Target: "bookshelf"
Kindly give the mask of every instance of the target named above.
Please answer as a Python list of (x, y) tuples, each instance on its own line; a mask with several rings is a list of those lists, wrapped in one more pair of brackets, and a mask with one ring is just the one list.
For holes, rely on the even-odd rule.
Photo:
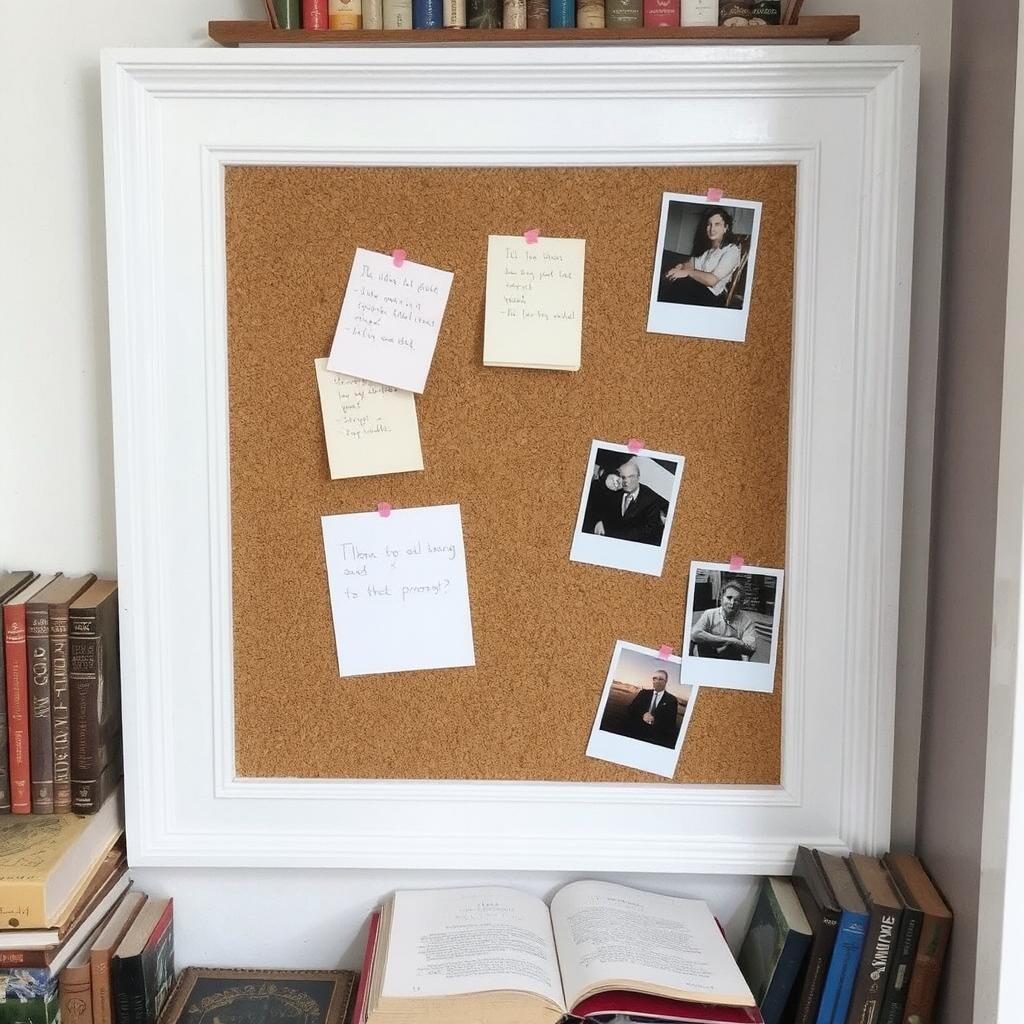
[(838, 42), (849, 38), (860, 30), (860, 18), (856, 15), (807, 16), (791, 25), (740, 28), (730, 27), (699, 27), (619, 29), (564, 29), (486, 30), (480, 29), (319, 31), (275, 29), (264, 20), (212, 21), (207, 25), (210, 38), (224, 47), (259, 45), (276, 46), (329, 46), (361, 44), (445, 45), (589, 44), (658, 43), (667, 45), (747, 42), (759, 44), (778, 43)]

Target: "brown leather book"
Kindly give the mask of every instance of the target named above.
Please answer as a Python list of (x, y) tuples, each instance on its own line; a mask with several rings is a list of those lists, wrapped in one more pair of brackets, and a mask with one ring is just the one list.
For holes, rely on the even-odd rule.
[[(0, 814), (11, 813), (11, 798), (8, 756), (8, 741), (7, 708), (4, 644), (2, 634), (2, 620), (0, 620)], [(36, 578), (37, 574), (28, 570), (6, 572), (0, 575), (0, 606), (15, 596)]]
[(110, 914), (92, 945), (90, 956), (90, 971), (92, 991), (92, 1004), (93, 1024), (112, 1024), (115, 1019), (110, 971), (112, 955), (139, 913), (147, 898), (145, 894), (136, 891), (127, 893), (116, 909)]
[(59, 975), (59, 1000), (61, 1024), (94, 1024), (89, 955), (95, 932), (84, 944), (81, 950), (72, 958)]
[(120, 775), (120, 688), (117, 581), (97, 580), (69, 605), (69, 627), (72, 809), (77, 813), (90, 814), (98, 810), (110, 786)]

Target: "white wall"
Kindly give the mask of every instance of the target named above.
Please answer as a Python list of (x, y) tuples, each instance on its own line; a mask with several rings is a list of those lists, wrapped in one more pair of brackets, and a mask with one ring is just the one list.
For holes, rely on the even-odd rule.
[[(101, 47), (206, 45), (206, 20), (260, 17), (261, 0), (151, 0), (147, 3), (109, 0), (102, 4), (67, 4), (42, 37), (8, 31), (0, 39), (0, 403), (9, 441), (0, 450), (0, 565), (113, 573), (116, 565), (106, 322), (98, 56)], [(857, 43), (920, 43), (923, 48), (923, 89), (913, 333), (911, 352), (901, 654), (893, 841), (913, 842), (920, 719), (944, 181), (951, 0), (807, 0), (806, 13), (849, 13), (859, 8), (865, 26)], [(164, 870), (135, 871), (140, 887), (175, 896), (178, 962), (317, 967), (358, 962), (360, 924), (371, 906), (395, 886), (460, 884), (476, 877), (450, 873)], [(751, 881), (741, 878), (639, 877), (637, 885), (706, 897), (734, 933), (743, 927), (752, 895)], [(533, 872), (510, 880), (544, 895), (569, 877)]]

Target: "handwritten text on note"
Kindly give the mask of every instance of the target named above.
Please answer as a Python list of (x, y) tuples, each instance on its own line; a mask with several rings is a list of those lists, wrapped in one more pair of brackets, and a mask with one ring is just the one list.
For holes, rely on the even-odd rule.
[(330, 370), (420, 393), (424, 390), (453, 278), (453, 273), (407, 261), (398, 269), (390, 256), (357, 247), (327, 366)]
[(475, 665), (460, 505), (447, 505), (393, 510), (387, 519), (374, 512), (321, 517), (340, 673), (341, 677), (378, 673)]
[(484, 361), (486, 365), (579, 370), (581, 350), (585, 240), (540, 237), (536, 244), (528, 244), (522, 236), (490, 236), (488, 243)]

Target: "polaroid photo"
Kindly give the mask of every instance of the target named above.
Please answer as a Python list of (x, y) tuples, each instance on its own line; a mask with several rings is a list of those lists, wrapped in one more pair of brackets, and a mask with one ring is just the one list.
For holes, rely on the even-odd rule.
[(661, 577), (685, 460), (683, 456), (643, 449), (634, 454), (624, 445), (593, 440), (569, 560)]
[(745, 342), (761, 212), (761, 202), (724, 198), (715, 204), (702, 196), (664, 193), (650, 299), (647, 332), (739, 342)]
[(681, 677), (686, 683), (767, 693), (773, 691), (783, 595), (783, 570), (750, 566), (731, 571), (728, 564), (691, 562), (683, 636)]
[(616, 644), (586, 752), (587, 756), (638, 769), (669, 778), (674, 775), (699, 688), (680, 682), (681, 658), (673, 656), (664, 658), (657, 651), (620, 640)]

